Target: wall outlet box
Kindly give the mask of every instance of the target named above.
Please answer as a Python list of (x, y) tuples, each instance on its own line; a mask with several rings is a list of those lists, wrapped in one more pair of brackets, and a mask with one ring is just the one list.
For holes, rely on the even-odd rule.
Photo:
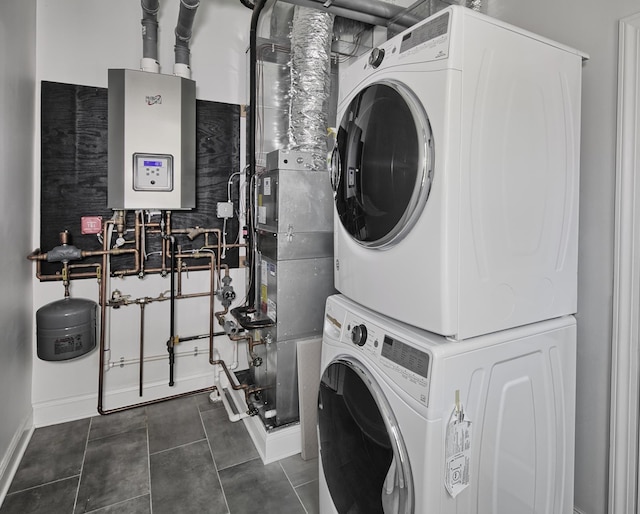
[(233, 202), (217, 202), (217, 217), (220, 218), (225, 218), (225, 219), (233, 217)]

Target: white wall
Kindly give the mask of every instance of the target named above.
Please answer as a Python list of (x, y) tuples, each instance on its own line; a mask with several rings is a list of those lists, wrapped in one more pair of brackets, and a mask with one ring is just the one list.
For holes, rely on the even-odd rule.
[(0, 502), (20, 449), (20, 438), (31, 428), (31, 313), (32, 308), (31, 283), (31, 266), (25, 257), (32, 250), (30, 233), (32, 213), (31, 193), (32, 187), (35, 69), (35, 0), (7, 0), (0, 3), (0, 215), (0, 240), (3, 246), (0, 261), (0, 379)]
[(617, 76), (618, 20), (640, 10), (638, 0), (612, 0), (605, 2), (585, 2), (581, 0), (541, 0), (534, 2), (527, 0), (489, 0), (489, 14), (574, 47), (591, 55), (583, 68), (582, 135), (581, 160), (578, 328), (578, 389), (577, 402), (575, 506), (586, 514), (600, 514), (607, 511), (611, 345), (615, 169)]
[[(37, 99), (41, 80), (101, 87), (107, 87), (107, 69), (112, 68), (139, 69), (142, 51), (140, 2), (126, 0), (37, 0)], [(235, 104), (246, 104), (245, 61), (251, 11), (235, 0), (202, 1), (196, 15), (191, 43), (192, 77), (197, 83), (197, 98)], [(39, 426), (96, 414), (99, 352), (95, 351), (86, 356), (66, 362), (46, 362), (33, 357), (33, 400), (35, 425)], [(176, 387), (168, 387), (168, 365), (165, 361), (147, 363), (144, 368), (145, 394), (143, 398), (138, 397), (138, 366), (115, 367), (106, 373), (106, 409), (117, 407), (212, 385), (213, 370), (207, 359), (208, 341), (180, 343), (176, 350), (193, 352), (198, 347), (198, 356), (178, 357), (175, 371)], [(110, 324), (111, 360), (137, 358), (140, 309), (136, 305), (113, 311)], [(145, 355), (166, 355), (166, 343), (169, 333), (169, 302), (150, 304), (145, 310)], [(161, 72), (171, 74), (174, 60), (173, 47), (179, 0), (165, 0), (160, 3), (159, 22), (159, 57)], [(177, 333), (182, 337), (208, 332), (208, 303), (206, 299), (178, 301)], [(112, 280), (109, 286), (133, 297), (155, 296), (169, 289), (168, 277), (149, 276), (142, 281), (136, 278)], [(63, 296), (63, 288), (60, 282), (40, 283), (34, 279), (34, 310)], [(72, 281), (71, 296), (97, 299), (97, 282), (90, 280)], [(202, 292), (208, 283), (208, 273), (200, 272), (184, 277), (184, 292)], [(34, 171), (34, 199), (36, 204), (32, 243), (33, 248), (38, 247), (40, 171), (37, 164)], [(233, 347), (225, 336), (216, 341), (225, 360), (230, 363), (233, 359)], [(231, 275), (240, 301), (244, 292), (244, 272), (236, 270)], [(39, 163), (39, 107), (36, 116), (36, 163)], [(241, 367), (246, 367), (244, 348), (240, 348)]]

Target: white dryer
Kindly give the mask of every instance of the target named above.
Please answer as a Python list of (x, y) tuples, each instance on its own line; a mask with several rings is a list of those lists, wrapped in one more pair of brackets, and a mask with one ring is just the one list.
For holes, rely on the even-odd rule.
[[(429, 513), (448, 514), (565, 514), (573, 510), (575, 382), (575, 318), (568, 316), (456, 343), (386, 318), (364, 308), (338, 294), (327, 299), (321, 362), (322, 376), (318, 401), (318, 430), (320, 445), (320, 514), (425, 514)], [(459, 469), (447, 433), (459, 418), (468, 423), (466, 461)], [(456, 404), (464, 414), (456, 415)], [(456, 477), (451, 468), (462, 472)]]
[(456, 339), (462, 339), (576, 312), (580, 110), (582, 53), (460, 6), (451, 6), (389, 40), (340, 72), (338, 111), (339, 128), (332, 163), (332, 181), (335, 193), (335, 287), (358, 303), (412, 325)]

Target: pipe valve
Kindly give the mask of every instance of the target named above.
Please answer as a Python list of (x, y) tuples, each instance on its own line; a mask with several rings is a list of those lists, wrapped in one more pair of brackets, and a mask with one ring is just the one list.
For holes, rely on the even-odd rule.
[(224, 308), (228, 308), (235, 299), (236, 298), (236, 294), (231, 283), (232, 279), (228, 276), (222, 277), (222, 282), (223, 286), (218, 290), (217, 295)]

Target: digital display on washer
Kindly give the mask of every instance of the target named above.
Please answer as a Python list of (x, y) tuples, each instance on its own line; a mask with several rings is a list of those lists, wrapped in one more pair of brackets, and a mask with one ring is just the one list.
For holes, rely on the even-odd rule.
[(403, 36), (400, 48), (400, 53), (407, 51), (423, 43), (436, 38), (447, 33), (449, 22), (449, 13), (447, 12), (433, 20), (424, 24)]
[(385, 335), (381, 352), (382, 356), (403, 367), (425, 378), (428, 378), (429, 356), (428, 354), (399, 341), (393, 339), (389, 336)]

